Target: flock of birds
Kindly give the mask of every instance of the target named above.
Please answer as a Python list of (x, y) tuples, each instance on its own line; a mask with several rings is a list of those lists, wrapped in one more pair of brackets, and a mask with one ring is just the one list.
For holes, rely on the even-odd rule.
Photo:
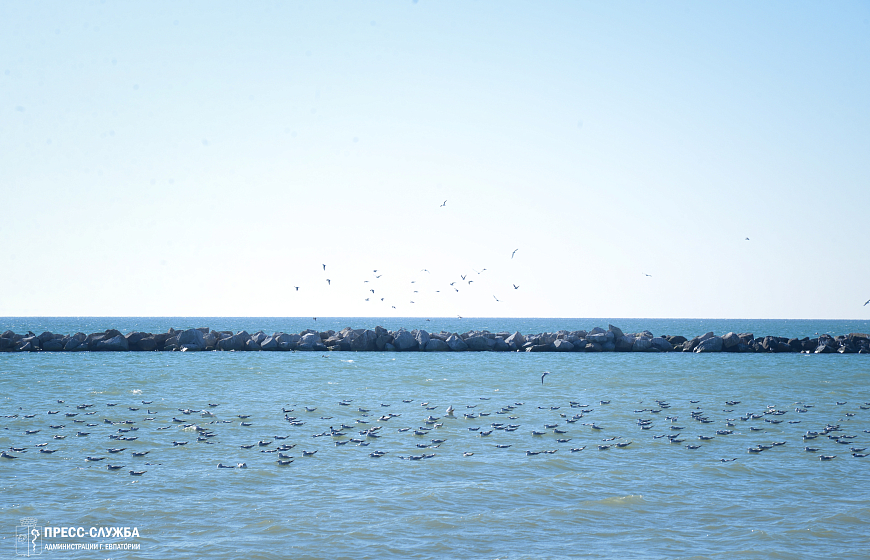
[[(373, 460), (390, 455), (409, 461), (429, 460), (440, 454), (464, 457), (525, 447), (524, 456), (582, 452), (588, 447), (603, 451), (663, 443), (681, 446), (693, 453), (707, 445), (719, 454), (735, 450), (733, 445), (716, 446), (720, 440), (754, 440), (747, 452), (750, 456), (795, 444), (784, 439), (757, 443), (762, 436), (779, 437), (798, 431), (781, 427), (813, 422), (813, 404), (797, 402), (784, 409), (770, 404), (766, 409), (736, 413), (741, 401), (726, 401), (721, 413), (705, 411), (695, 399), (676, 410), (666, 400), (658, 399), (633, 410), (631, 426), (625, 424), (629, 414), (612, 406), (609, 399), (593, 403), (574, 400), (533, 406), (517, 401), (494, 403), (491, 397), (481, 397), (471, 404), (442, 408), (432, 402), (412, 399), (362, 406), (348, 398), (326, 406), (287, 405), (268, 415), (243, 414), (233, 411), (222, 415), (219, 403), (209, 403), (203, 408), (165, 408), (144, 400), (134, 405), (116, 403), (67, 405), (58, 398), (56, 409), (38, 412), (18, 412), (1, 416), (7, 435), (0, 438), (17, 441), (0, 454), (4, 461), (27, 459), (28, 454), (75, 461), (75, 455), (90, 465), (106, 465), (107, 471), (127, 470), (131, 476), (142, 476), (154, 461), (173, 452), (173, 448), (222, 445), (220, 454), (246, 455), (247, 461), (219, 461), (218, 469), (246, 468), (253, 458), (272, 458), (278, 467), (290, 466), (297, 457), (293, 450), (301, 445), (298, 456), (308, 458), (331, 453), (328, 449), (362, 448)], [(843, 454), (859, 459), (869, 456), (857, 433), (848, 433), (858, 412), (837, 401), (838, 420), (814, 423), (801, 434), (803, 451), (828, 462)], [(253, 436), (261, 425), (284, 434)], [(870, 411), (870, 402), (858, 405), (858, 411)], [(737, 461), (738, 457), (718, 457), (721, 462)], [(529, 427), (528, 420), (541, 424)], [(131, 469), (126, 461), (136, 462)]]

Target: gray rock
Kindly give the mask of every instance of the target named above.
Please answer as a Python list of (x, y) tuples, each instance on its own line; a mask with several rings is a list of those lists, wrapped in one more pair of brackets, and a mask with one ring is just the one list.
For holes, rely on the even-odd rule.
[(732, 331), (722, 337), (723, 343), (723, 348), (728, 349), (737, 346), (741, 341), (740, 337)]
[(673, 344), (663, 337), (653, 337), (650, 342), (652, 347), (657, 349), (660, 351), (669, 352), (674, 350)]
[(194, 351), (200, 351), (205, 350), (206, 345), (203, 333), (197, 329), (188, 329), (178, 334), (176, 344), (179, 350)]
[(87, 347), (88, 346), (74, 336), (67, 340), (64, 346), (64, 351), (87, 350)]
[(235, 335), (219, 340), (215, 348), (222, 351), (240, 351), (244, 348), (246, 341), (245, 337), (240, 335)]
[(628, 335), (622, 335), (614, 340), (615, 346), (615, 350), (619, 352), (625, 352), (632, 351), (634, 345), (635, 337)]
[(386, 345), (392, 343), (393, 339), (392, 335), (388, 334), (383, 334), (377, 336), (375, 343), (377, 349), (382, 351), (386, 349)]
[(384, 347), (384, 351), (396, 351), (396, 347), (392, 344), (390, 343), (386, 343)]
[(698, 353), (711, 352), (721, 352), (723, 347), (723, 341), (721, 337), (715, 336), (710, 337), (699, 342), (694, 352)]
[(400, 351), (407, 351), (417, 349), (417, 340), (408, 331), (403, 330), (394, 333), (394, 338), (392, 343), (395, 348)]
[(468, 350), (468, 345), (458, 336), (454, 333), (447, 339), (446, 343), (449, 347), (451, 351), (464, 351)]
[(470, 351), (488, 351), (490, 348), (486, 338), (482, 336), (470, 336), (464, 341)]
[(267, 335), (261, 330), (251, 335), (251, 339), (255, 342), (260, 346), (262, 346), (262, 342), (267, 338)]
[(51, 339), (43, 342), (42, 345), (42, 349), (45, 351), (63, 351), (65, 345), (63, 339)]
[(268, 336), (264, 339), (260, 345), (261, 350), (266, 351), (276, 351), (279, 349), (276, 335)]
[(95, 348), (96, 351), (128, 351), (129, 349), (127, 341), (125, 337), (119, 333), (118, 335), (111, 337), (107, 339), (103, 339), (97, 342)]
[(302, 337), (297, 334), (290, 334), (280, 333), (276, 338), (277, 343), (280, 350), (285, 351), (291, 350), (295, 350), (298, 344)]
[(636, 338), (633, 344), (632, 349), (633, 352), (644, 352), (649, 351), (652, 346), (651, 341), (653, 340), (644, 336)]
[(446, 342), (436, 338), (430, 338), (429, 342), (425, 345), (425, 351), (429, 352), (438, 351), (449, 351), (450, 349), (449, 345)]
[(621, 329), (617, 327), (612, 325), (608, 325), (608, 330), (613, 333), (614, 337), (614, 341), (625, 335)]
[(429, 333), (427, 331), (420, 329), (422, 330), (418, 330), (415, 336), (417, 343), (419, 349), (426, 349), (430, 339)]
[(505, 339), (505, 341), (510, 347), (515, 348), (519, 348), (523, 346), (526, 342), (525, 338), (519, 331), (515, 332)]
[(601, 345), (602, 351), (607, 352), (611, 352), (615, 351), (615, 343), (611, 341), (608, 341)]
[(376, 349), (376, 344), (378, 336), (374, 330), (363, 330), (361, 329), (358, 335), (354, 337), (350, 344), (350, 350), (355, 351), (372, 351)]
[(138, 351), (155, 351), (158, 345), (157, 341), (153, 335), (140, 339), (137, 344)]
[(560, 339), (553, 342), (553, 349), (558, 352), (568, 352), (574, 350), (574, 345), (566, 339), (564, 340)]
[(256, 341), (253, 337), (247, 340), (244, 347), (244, 351), (258, 351), (262, 350), (261, 346)]
[(498, 337), (490, 340), (490, 350), (498, 352), (512, 351), (512, 347), (506, 343), (504, 339)]

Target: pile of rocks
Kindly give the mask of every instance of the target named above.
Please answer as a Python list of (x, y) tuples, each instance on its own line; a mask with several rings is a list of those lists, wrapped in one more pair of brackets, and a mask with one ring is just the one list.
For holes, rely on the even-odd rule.
[(607, 330), (597, 327), (588, 332), (584, 330), (524, 335), (518, 332), (469, 331), (463, 334), (447, 332), (430, 333), (424, 330), (388, 330), (379, 326), (372, 329), (352, 329), (348, 327), (338, 332), (331, 330), (321, 332), (309, 329), (296, 334), (278, 333), (268, 335), (261, 331), (251, 334), (247, 332), (216, 331), (205, 328), (181, 330), (171, 329), (165, 333), (132, 332), (125, 335), (113, 329), (98, 333), (66, 335), (47, 332), (37, 335), (31, 332), (21, 335), (8, 330), (0, 336), (0, 352), (55, 351), (197, 351), (211, 350), (234, 351), (484, 351), (571, 352), (730, 352), (870, 353), (870, 337), (866, 334), (855, 333), (833, 337), (826, 335), (815, 338), (756, 337), (752, 334), (730, 332), (720, 337), (711, 332), (690, 339), (676, 335), (655, 336), (649, 331), (628, 334), (610, 324)]

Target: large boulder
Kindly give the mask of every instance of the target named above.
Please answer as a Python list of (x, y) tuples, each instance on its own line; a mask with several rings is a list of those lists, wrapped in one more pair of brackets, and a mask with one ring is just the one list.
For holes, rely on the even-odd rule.
[(245, 342), (244, 350), (249, 351), (258, 351), (262, 350), (260, 344), (256, 342), (255, 338), (251, 337)]
[(128, 351), (129, 349), (127, 341), (125, 337), (119, 333), (119, 334), (106, 339), (102, 339), (97, 342), (94, 349), (97, 351)]
[(716, 352), (721, 352), (723, 347), (723, 341), (721, 337), (713, 336), (699, 342), (694, 351), (695, 353)]
[(152, 335), (147, 337), (139, 339), (137, 346), (138, 351), (153, 351), (157, 350), (158, 344), (156, 338)]
[(451, 351), (464, 351), (468, 350), (468, 346), (459, 336), (454, 333), (447, 339), (446, 343)]
[(45, 351), (62, 351), (65, 345), (63, 339), (51, 339), (43, 342), (42, 345), (42, 349)]
[(237, 334), (219, 340), (215, 348), (222, 351), (240, 351), (243, 349), (246, 342), (245, 337)]
[(486, 338), (482, 336), (470, 336), (464, 341), (470, 351), (488, 351), (490, 348)]
[(260, 345), (261, 349), (265, 351), (276, 351), (279, 349), (277, 341), (277, 334), (272, 336), (268, 336), (264, 339)]
[(553, 350), (559, 352), (568, 352), (574, 350), (574, 345), (566, 339), (556, 339), (552, 344)]
[(404, 330), (394, 333), (392, 345), (399, 351), (408, 351), (417, 349), (417, 340), (408, 332)]
[(625, 352), (632, 351), (634, 344), (635, 340), (634, 336), (627, 335), (623, 335), (618, 337), (614, 340), (615, 346), (615, 350), (618, 352)]
[(419, 349), (426, 349), (427, 345), (430, 340), (430, 336), (428, 332), (421, 329), (416, 332), (415, 337)]
[(615, 326), (609, 324), (608, 327), (608, 331), (612, 332), (614, 336), (614, 341), (625, 335), (624, 334), (623, 331), (619, 328)]
[(381, 334), (377, 336), (375, 343), (376, 349), (381, 351), (385, 350), (387, 345), (390, 344), (392, 347), (393, 336), (388, 333), (386, 334)]
[(738, 345), (741, 341), (739, 336), (733, 332), (730, 332), (722, 337), (724, 349), (729, 349)]
[(668, 340), (663, 337), (655, 337), (650, 340), (651, 347), (661, 351), (669, 352), (674, 350), (674, 346)]
[(504, 351), (511, 351), (512, 349), (510, 345), (508, 345), (504, 339), (499, 337), (497, 337), (492, 339), (488, 339), (488, 343), (491, 351), (503, 352)]
[(632, 352), (644, 352), (649, 351), (652, 346), (651, 341), (653, 339), (643, 336), (635, 339), (632, 348)]
[(303, 336), (296, 334), (289, 334), (281, 333), (276, 336), (276, 340), (279, 349), (284, 351), (291, 350), (295, 350), (297, 345)]
[(505, 342), (513, 349), (517, 349), (522, 347), (526, 343), (525, 338), (520, 332), (515, 332), (505, 339)]
[(430, 338), (429, 342), (425, 345), (425, 351), (429, 352), (436, 351), (449, 351), (450, 349), (449, 345), (446, 342), (436, 338)]
[(350, 351), (372, 351), (376, 349), (376, 342), (378, 337), (375, 331), (366, 329), (353, 332), (358, 334), (350, 341)]
[(179, 350), (190, 351), (200, 351), (205, 350), (206, 345), (203, 333), (197, 329), (189, 329), (182, 332), (177, 335), (177, 346)]

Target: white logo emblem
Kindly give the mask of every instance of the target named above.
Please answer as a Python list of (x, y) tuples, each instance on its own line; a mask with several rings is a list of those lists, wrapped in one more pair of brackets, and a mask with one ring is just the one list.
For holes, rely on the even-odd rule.
[(21, 526), (16, 526), (16, 554), (19, 556), (33, 556), (41, 554), (42, 550), (41, 540), (42, 538), (42, 527), (36, 527), (37, 518), (32, 517), (26, 517), (20, 519)]

